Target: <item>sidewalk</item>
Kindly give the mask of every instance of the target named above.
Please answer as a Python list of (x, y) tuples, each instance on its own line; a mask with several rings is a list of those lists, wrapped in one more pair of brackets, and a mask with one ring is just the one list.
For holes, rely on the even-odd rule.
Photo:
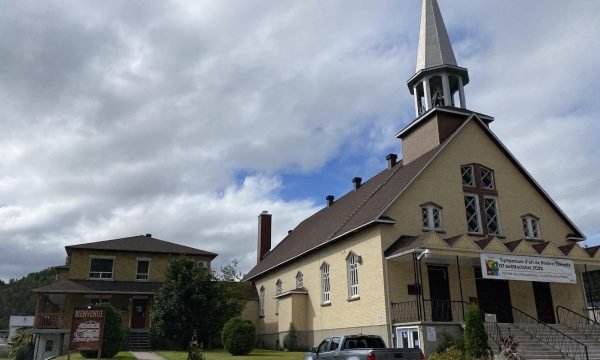
[(130, 352), (136, 359), (141, 360), (165, 360), (163, 357), (153, 352)]

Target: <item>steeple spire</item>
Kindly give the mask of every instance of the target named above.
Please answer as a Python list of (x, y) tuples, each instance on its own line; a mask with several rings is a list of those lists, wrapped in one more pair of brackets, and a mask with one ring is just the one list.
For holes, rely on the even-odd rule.
[(419, 43), (417, 57), (417, 61), (416, 72), (432, 67), (443, 65), (449, 65), (458, 66), (442, 16), (439, 6), (436, 0), (424, 0), (422, 8)]
[[(461, 108), (466, 108), (466, 102), (464, 90), (464, 86), (468, 84), (469, 78), (467, 69), (458, 66), (437, 0), (423, 0), (419, 41), (417, 56), (416, 73), (408, 82), (409, 91), (414, 95), (417, 117), (435, 107), (458, 107), (459, 102)], [(454, 98), (458, 93), (458, 99)]]

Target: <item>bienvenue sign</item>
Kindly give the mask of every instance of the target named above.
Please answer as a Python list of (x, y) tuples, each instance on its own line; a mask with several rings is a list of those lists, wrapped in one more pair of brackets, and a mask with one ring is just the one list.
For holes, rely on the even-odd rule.
[(75, 351), (82, 350), (100, 350), (102, 342), (105, 316), (105, 309), (99, 308), (76, 307), (73, 314), (70, 341), (69, 350)]
[(571, 260), (552, 258), (490, 254), (482, 253), (480, 257), (483, 278), (492, 279), (517, 280), (528, 281), (570, 283), (576, 284), (576, 277), (574, 265)]

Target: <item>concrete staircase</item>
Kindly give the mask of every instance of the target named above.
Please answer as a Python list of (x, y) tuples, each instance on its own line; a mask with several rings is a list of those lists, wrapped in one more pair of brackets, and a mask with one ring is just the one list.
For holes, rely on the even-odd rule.
[[(532, 338), (530, 335), (513, 324), (503, 323), (498, 324), (503, 337), (508, 337), (508, 335), (512, 335), (515, 341), (519, 344), (518, 349), (519, 353), (524, 360), (542, 360), (563, 359), (563, 355), (559, 351), (535, 338)], [(581, 332), (561, 324), (552, 324), (551, 326), (561, 332), (588, 346), (588, 352), (589, 360), (600, 360), (600, 339), (596, 339), (588, 338)], [(490, 345), (494, 352), (497, 353), (498, 346), (490, 340)]]
[(563, 355), (555, 349), (535, 338), (531, 338), (529, 334), (520, 329), (513, 324), (499, 323), (498, 325), (503, 337), (513, 336), (514, 341), (518, 343), (518, 351), (522, 358), (528, 360), (540, 360), (563, 359)]
[(127, 343), (127, 347), (128, 351), (151, 351), (150, 344), (149, 333), (145, 332), (131, 332), (128, 337)]

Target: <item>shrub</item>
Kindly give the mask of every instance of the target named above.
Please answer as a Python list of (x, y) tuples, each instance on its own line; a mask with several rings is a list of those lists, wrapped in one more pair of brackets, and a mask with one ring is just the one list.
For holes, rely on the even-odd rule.
[(188, 350), (188, 355), (187, 360), (206, 360), (206, 358), (204, 355), (203, 348), (198, 343), (196, 339), (193, 339), (190, 343)]
[(459, 350), (456, 346), (451, 346), (447, 348), (442, 352), (433, 354), (429, 358), (429, 360), (463, 360), (464, 356), (463, 352)]
[(470, 305), (465, 316), (465, 329), (464, 334), (465, 350), (467, 354), (475, 358), (479, 358), (488, 355), (489, 352), (488, 339), (481, 313), (479, 309), (476, 305)]
[(9, 357), (18, 360), (32, 360), (34, 353), (34, 339), (33, 334), (31, 330), (26, 330), (17, 332), (11, 339), (12, 344), (9, 351)]
[[(105, 321), (101, 354), (102, 358), (113, 358), (120, 350), (124, 340), (124, 332), (122, 328), (122, 320), (120, 315), (114, 307), (108, 303), (103, 303), (96, 305), (105, 309)], [(97, 351), (81, 351), (81, 356), (88, 358), (97, 358)]]
[(233, 355), (245, 355), (249, 353), (253, 350), (256, 340), (256, 327), (249, 321), (238, 318), (233, 318), (224, 325), (222, 333), (222, 339), (223, 345), (226, 351)]
[(292, 351), (297, 349), (297, 334), (295, 326), (292, 322), (290, 324), (287, 335), (284, 338), (283, 344), (284, 348), (288, 351)]

